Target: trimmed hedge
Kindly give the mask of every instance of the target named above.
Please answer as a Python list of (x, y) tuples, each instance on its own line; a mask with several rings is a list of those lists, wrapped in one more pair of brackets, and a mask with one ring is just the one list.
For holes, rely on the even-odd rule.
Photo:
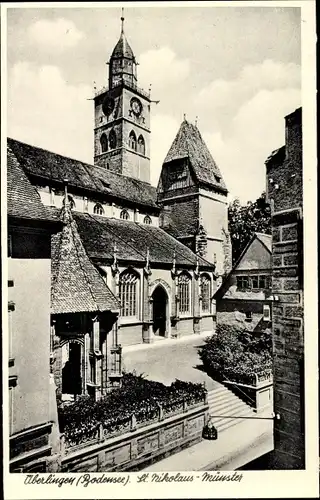
[(234, 381), (241, 382), (251, 376), (269, 369), (272, 367), (272, 343), (271, 334), (265, 333), (256, 335), (248, 332), (243, 328), (232, 325), (217, 325), (216, 334), (206, 339), (205, 344), (198, 351), (205, 370), (211, 376), (219, 380), (223, 380), (228, 379)]
[(81, 396), (73, 403), (59, 406), (59, 417), (60, 431), (65, 433), (66, 442), (75, 444), (95, 438), (98, 429), (101, 423), (107, 434), (123, 428), (133, 414), (142, 422), (147, 422), (159, 416), (159, 405), (174, 408), (175, 404), (184, 399), (189, 404), (197, 403), (204, 399), (207, 390), (201, 385), (177, 380), (168, 386), (158, 382), (146, 380), (143, 375), (137, 375), (133, 373), (124, 373), (121, 388), (116, 389), (100, 400), (95, 402), (88, 396)]

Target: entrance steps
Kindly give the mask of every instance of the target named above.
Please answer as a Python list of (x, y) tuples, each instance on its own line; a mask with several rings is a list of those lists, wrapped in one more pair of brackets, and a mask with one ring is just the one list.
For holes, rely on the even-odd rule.
[(252, 407), (251, 407), (238, 397), (230, 390), (222, 385), (208, 392), (209, 415), (211, 416), (211, 420), (219, 432), (225, 431), (231, 427), (244, 421), (245, 419), (239, 417), (255, 417), (256, 415)]

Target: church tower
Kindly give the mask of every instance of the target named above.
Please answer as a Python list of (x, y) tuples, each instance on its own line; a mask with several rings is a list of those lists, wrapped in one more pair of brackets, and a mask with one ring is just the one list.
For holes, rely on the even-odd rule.
[(197, 126), (190, 123), (184, 119), (164, 161), (157, 189), (157, 200), (161, 207), (160, 226), (195, 252), (210, 262), (216, 264), (216, 274), (221, 278), (231, 270), (231, 243), (228, 228), (228, 204), (227, 197), (228, 191), (221, 173), (203, 139)]
[(124, 33), (124, 17), (121, 16), (121, 31), (120, 38), (115, 47), (108, 63), (109, 68), (108, 83), (108, 88), (104, 88), (95, 94), (94, 163), (113, 172), (136, 178), (149, 183), (150, 179), (150, 95), (137, 86), (137, 61)]

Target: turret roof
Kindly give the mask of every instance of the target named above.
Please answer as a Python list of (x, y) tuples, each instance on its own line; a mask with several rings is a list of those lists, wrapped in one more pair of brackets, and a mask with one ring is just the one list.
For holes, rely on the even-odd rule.
[(201, 135), (199, 129), (194, 125), (185, 120), (184, 120), (181, 125), (177, 134), (165, 158), (164, 163), (165, 164), (177, 159), (188, 158), (195, 175), (198, 181), (218, 188), (226, 192), (227, 190), (224, 180), (220, 171)]

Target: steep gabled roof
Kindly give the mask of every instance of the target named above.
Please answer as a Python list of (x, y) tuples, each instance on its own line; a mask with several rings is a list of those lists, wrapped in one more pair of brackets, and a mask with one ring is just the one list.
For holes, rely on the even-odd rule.
[(8, 146), (7, 155), (7, 216), (31, 221), (54, 222), (58, 221), (57, 217), (42, 204), (39, 194), (29, 180), (21, 167), (17, 159), (9, 147)]
[[(272, 236), (264, 233), (254, 233), (237, 260), (233, 266), (231, 270), (225, 278), (220, 286), (214, 295), (215, 300), (218, 300), (222, 298), (228, 289), (229, 280), (232, 275), (236, 270), (251, 246), (256, 239), (260, 241), (260, 242), (266, 249), (272, 255)], [(245, 298), (245, 292), (241, 292), (239, 293), (233, 293), (233, 298)], [(254, 297), (258, 300), (260, 299), (257, 293)]]
[(75, 188), (84, 190), (88, 192), (114, 197), (118, 199), (125, 200), (139, 206), (146, 206), (157, 210), (156, 199), (156, 188), (145, 182), (122, 175), (114, 173), (108, 170), (57, 154), (41, 148), (37, 147), (9, 138), (8, 139), (8, 144), (21, 166), (27, 174), (47, 180), (52, 183), (57, 182), (63, 185), (65, 179), (68, 179), (68, 184), (71, 189)]
[(52, 261), (51, 284), (51, 312), (55, 314), (70, 313), (111, 311), (115, 312), (119, 310), (119, 304), (116, 298), (110, 290), (97, 270), (93, 265), (90, 260), (81, 241), (76, 224), (73, 218), (70, 208), (68, 206), (62, 209), (61, 215), (64, 225), (62, 231), (52, 237)]
[(201, 135), (199, 129), (194, 125), (185, 120), (184, 120), (181, 125), (179, 130), (168, 152), (164, 161), (164, 165), (178, 159), (188, 158), (195, 175), (198, 181), (215, 187), (227, 192), (227, 189), (224, 180), (220, 171)]

